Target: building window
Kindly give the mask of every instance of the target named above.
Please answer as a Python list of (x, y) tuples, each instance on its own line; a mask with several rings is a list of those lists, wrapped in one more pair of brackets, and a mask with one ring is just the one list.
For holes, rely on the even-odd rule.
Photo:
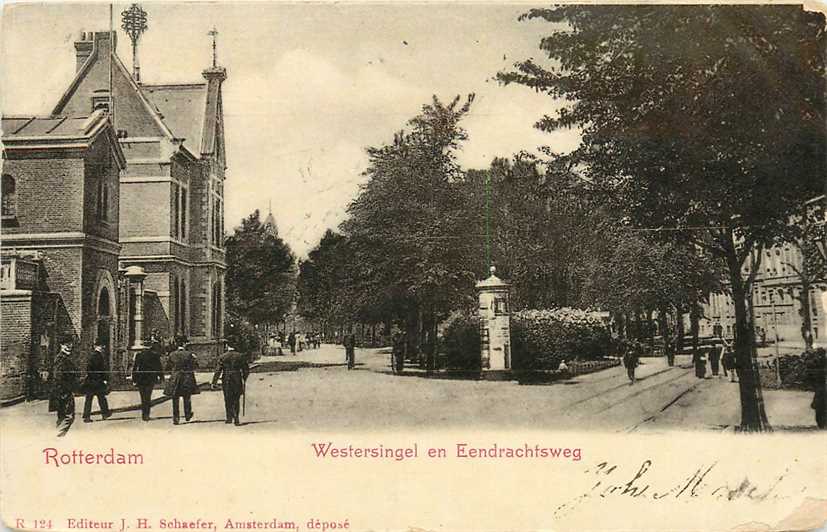
[(98, 220), (104, 221), (108, 220), (109, 206), (109, 190), (105, 179), (101, 178), (98, 183), (96, 212)]
[(8, 174), (2, 174), (2, 218), (16, 218), (17, 208), (16, 180)]
[(91, 98), (91, 102), (92, 112), (100, 110), (107, 112), (109, 112), (110, 98), (108, 90), (104, 89), (99, 89), (94, 91)]
[(213, 245), (217, 247), (223, 247), (223, 235), (221, 214), (222, 210), (221, 205), (221, 200), (217, 197), (215, 197), (213, 202), (211, 232), (212, 238), (211, 240)]
[(186, 187), (181, 187), (180, 194), (180, 217), (178, 221), (179, 225), (179, 233), (181, 240), (185, 240), (187, 236), (187, 223), (188, 201), (188, 191)]
[(212, 311), (212, 334), (214, 338), (219, 338), (221, 331), (222, 312), (221, 305), (221, 282), (217, 282), (213, 284)]
[(177, 183), (173, 182), (172, 185), (172, 238), (177, 239), (179, 235), (179, 229), (180, 225), (179, 220), (179, 206), (180, 202), (179, 191), (179, 187)]
[(181, 334), (187, 334), (186, 317), (186, 303), (187, 299), (186, 284), (185, 280), (181, 279), (180, 284), (180, 289), (179, 293), (180, 297), (179, 306), (180, 306), (179, 310), (181, 327)]

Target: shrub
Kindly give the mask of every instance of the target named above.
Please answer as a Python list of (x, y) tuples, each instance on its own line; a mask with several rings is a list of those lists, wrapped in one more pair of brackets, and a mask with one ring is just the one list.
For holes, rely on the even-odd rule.
[(459, 315), (454, 317), (446, 326), (443, 333), (442, 349), (446, 356), (445, 362), (447, 369), (480, 370), (480, 351), (481, 347), (480, 340), (479, 319), (475, 316)]
[(514, 369), (531, 370), (556, 370), (562, 360), (579, 359), (594, 359), (602, 357), (608, 353), (610, 345), (610, 335), (597, 313), (569, 308), (518, 311), (511, 318), (511, 337)]
[[(782, 384), (784, 388), (807, 390), (813, 390), (815, 386), (814, 380), (818, 378), (818, 367), (824, 368), (824, 355), (818, 351), (806, 351), (798, 355), (782, 355), (779, 359), (780, 372)], [(774, 371), (774, 360), (770, 365)]]

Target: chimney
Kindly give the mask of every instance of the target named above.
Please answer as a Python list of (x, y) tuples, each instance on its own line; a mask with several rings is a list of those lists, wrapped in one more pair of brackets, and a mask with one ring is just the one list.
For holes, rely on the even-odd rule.
[[(115, 51), (117, 40), (117, 35), (113, 32), (110, 36), (110, 32), (87, 32), (83, 31), (80, 40), (74, 43), (76, 51), (76, 71), (79, 71), (92, 53), (96, 52), (99, 58), (106, 58), (111, 50)], [(111, 37), (111, 47), (110, 44), (110, 37)]]
[(76, 72), (80, 70), (92, 52), (93, 44), (91, 38), (87, 40), (87, 32), (83, 31), (81, 34), (80, 40), (75, 42), (74, 44), (76, 51)]

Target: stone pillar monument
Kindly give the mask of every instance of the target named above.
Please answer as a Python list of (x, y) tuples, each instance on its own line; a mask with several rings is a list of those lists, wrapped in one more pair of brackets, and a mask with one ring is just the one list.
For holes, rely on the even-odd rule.
[(495, 275), (496, 268), (492, 265), (489, 278), (476, 283), (479, 299), (479, 308), (481, 343), (481, 367), (483, 372), (506, 371), (511, 370), (510, 327), (509, 294), (510, 285), (499, 278)]

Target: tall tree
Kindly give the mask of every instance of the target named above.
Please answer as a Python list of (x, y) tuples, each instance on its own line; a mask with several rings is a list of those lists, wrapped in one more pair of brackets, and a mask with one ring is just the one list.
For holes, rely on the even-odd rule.
[(368, 178), (359, 195), (348, 208), (349, 219), (341, 226), (351, 241), (360, 270), (358, 291), (362, 302), (374, 308), (391, 303), (394, 308), (404, 309), (409, 330), (433, 346), (438, 321), (463, 297), (473, 292), (474, 272), (470, 270), (467, 260), (469, 246), (475, 245), (476, 239), (469, 232), (463, 202), (464, 196), (459, 185), (464, 176), (456, 160), (456, 151), (467, 135), (458, 123), (469, 111), (473, 98), (472, 94), (463, 101), (459, 96), (446, 104), (435, 97), (431, 103), (423, 106), (421, 114), (409, 121), (409, 130), (397, 133), (390, 144), (368, 148), (369, 166), (365, 174)]
[(241, 222), (232, 235), (227, 238), (225, 244), (228, 267), (225, 282), (228, 314), (247, 321), (252, 324), (272, 324), (280, 322), (291, 308), (295, 286), (295, 258), (289, 247), (276, 233), (270, 225), (261, 223), (259, 211), (257, 210)]
[(327, 230), (318, 244), (299, 265), (298, 289), (299, 295), (298, 309), (302, 316), (319, 323), (327, 336), (334, 329), (344, 326), (354, 318), (351, 302), (355, 296), (354, 286), (354, 259), (351, 247), (346, 236)]
[(579, 126), (583, 142), (571, 157), (585, 168), (588, 178), (617, 193), (630, 220), (639, 227), (668, 229), (673, 238), (700, 245), (723, 264), (734, 302), (736, 321), (736, 355), (740, 369), (741, 429), (758, 431), (768, 429), (754, 357), (754, 333), (748, 313), (748, 301), (755, 270), (745, 271), (749, 256), (777, 242), (794, 210), (822, 189), (825, 166), (824, 65), (824, 16), (795, 6), (568, 6), (530, 11), (523, 17), (553, 23), (553, 33), (541, 40), (540, 47), (552, 61), (547, 67), (532, 60), (517, 63), (515, 70), (498, 76), (504, 83), (520, 83), (570, 102), (555, 117), (542, 117), (537, 126), (545, 130)]

